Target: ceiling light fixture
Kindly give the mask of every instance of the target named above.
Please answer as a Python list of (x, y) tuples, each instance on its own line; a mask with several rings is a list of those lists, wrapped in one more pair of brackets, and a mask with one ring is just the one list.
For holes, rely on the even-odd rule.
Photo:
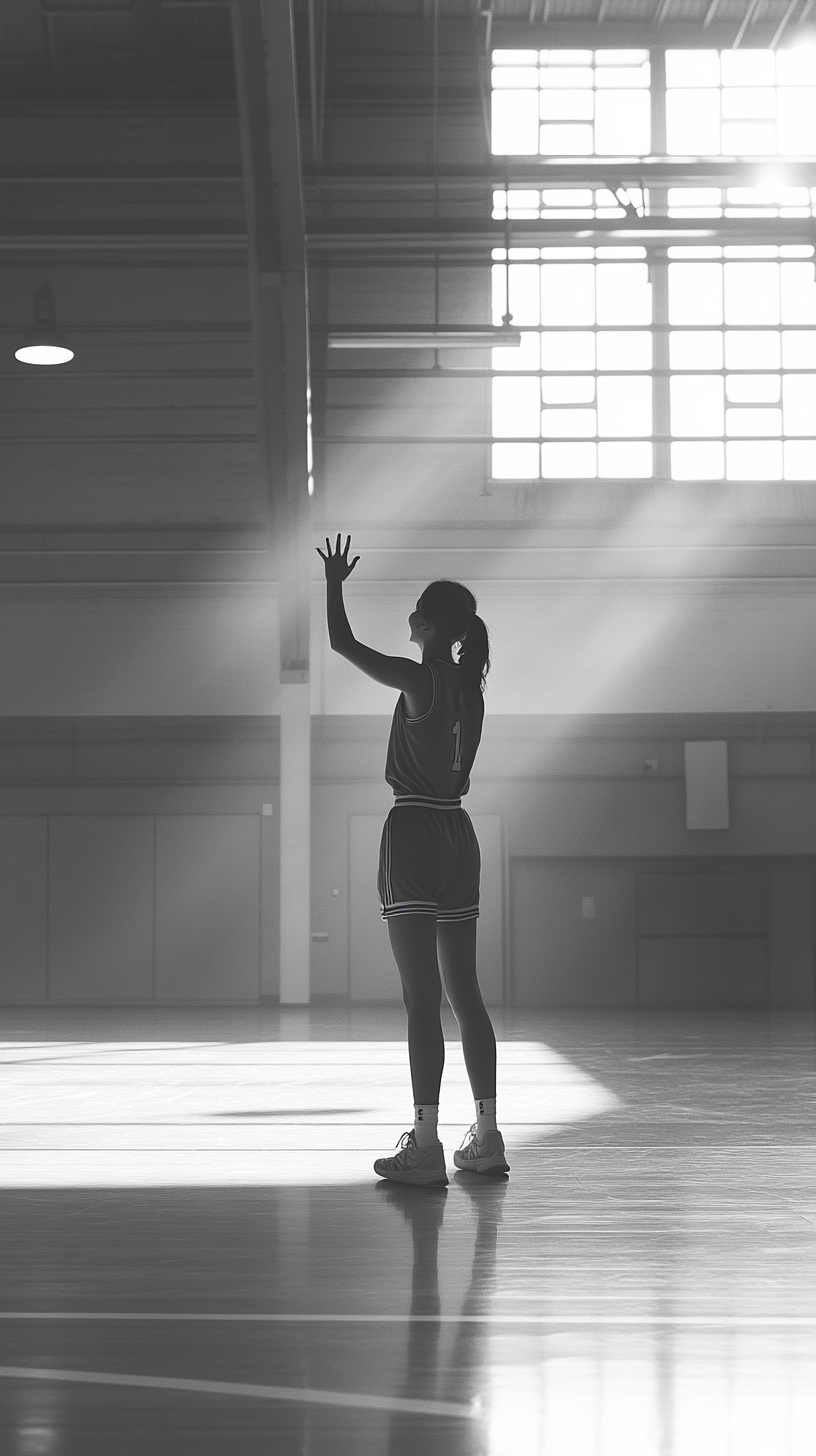
[(328, 348), (333, 349), (435, 349), (501, 347), (519, 347), (521, 340), (521, 330), (507, 326), (459, 325), (405, 325), (392, 327), (376, 326), (354, 326), (330, 330), (328, 337)]
[(46, 284), (36, 291), (34, 309), (34, 324), (28, 332), (22, 345), (15, 352), (15, 358), (21, 362), (42, 366), (50, 366), (65, 363), (74, 357), (73, 351), (67, 346), (55, 320), (53, 298), (50, 287)]

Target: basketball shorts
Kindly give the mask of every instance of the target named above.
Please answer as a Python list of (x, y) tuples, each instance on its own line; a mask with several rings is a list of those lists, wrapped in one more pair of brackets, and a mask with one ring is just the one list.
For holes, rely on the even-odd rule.
[(481, 857), (478, 842), (470, 817), (457, 801), (435, 801), (412, 796), (402, 802), (398, 799), (385, 821), (380, 846), (378, 884), (383, 919), (408, 914), (433, 915), (439, 924), (478, 918)]

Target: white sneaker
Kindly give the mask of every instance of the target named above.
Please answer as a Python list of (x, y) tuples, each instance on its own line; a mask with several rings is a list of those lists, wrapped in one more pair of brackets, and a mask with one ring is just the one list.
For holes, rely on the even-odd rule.
[(373, 1170), (381, 1177), (394, 1181), (422, 1186), (444, 1186), (448, 1183), (443, 1146), (439, 1141), (429, 1147), (420, 1149), (417, 1145), (413, 1128), (402, 1135), (397, 1145), (399, 1150), (394, 1156), (376, 1159)]
[(501, 1174), (509, 1172), (509, 1166), (506, 1160), (504, 1143), (501, 1133), (495, 1130), (487, 1131), (481, 1141), (477, 1140), (476, 1134), (477, 1124), (473, 1124), (462, 1143), (461, 1148), (454, 1153), (454, 1162), (458, 1169), (490, 1174)]

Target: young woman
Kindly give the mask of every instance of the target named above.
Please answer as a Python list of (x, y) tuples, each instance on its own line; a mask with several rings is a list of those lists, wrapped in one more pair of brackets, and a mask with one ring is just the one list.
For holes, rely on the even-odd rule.
[[(439, 1094), (444, 1061), (440, 972), (461, 1033), (465, 1062), (475, 1101), (476, 1120), (453, 1159), (458, 1168), (491, 1174), (508, 1173), (503, 1139), (496, 1125), (496, 1041), (476, 977), (476, 922), (479, 912), (480, 849), (469, 817), (461, 807), (481, 735), (484, 712), (483, 691), (489, 665), (487, 628), (476, 614), (476, 601), (468, 589), (457, 582), (435, 581), (424, 590), (408, 620), (412, 641), (422, 648), (422, 661), (384, 655), (356, 641), (345, 613), (342, 586), (360, 558), (349, 561), (350, 535), (342, 552), (338, 534), (334, 554), (326, 537), (326, 555), (317, 547), (326, 569), (328, 631), (332, 648), (372, 678), (401, 692), (393, 717), (384, 776), (396, 795), (384, 827), (380, 850), (378, 890), (400, 979), (408, 1018), (408, 1047), (414, 1098), (414, 1127), (399, 1139), (397, 1155), (376, 1160), (373, 1168), (379, 1176), (404, 1183), (437, 1186), (448, 1184), (443, 1147), (437, 1136)], [(458, 665), (450, 649), (460, 643)]]

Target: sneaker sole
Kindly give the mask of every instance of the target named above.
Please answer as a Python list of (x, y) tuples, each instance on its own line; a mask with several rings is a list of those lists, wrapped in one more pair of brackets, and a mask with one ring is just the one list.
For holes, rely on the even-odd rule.
[(447, 1186), (449, 1181), (446, 1173), (425, 1173), (420, 1170), (405, 1171), (405, 1173), (380, 1171), (375, 1164), (373, 1169), (378, 1176), (388, 1180), (410, 1185), (429, 1187), (438, 1187)]
[(457, 1168), (463, 1171), (471, 1171), (484, 1174), (500, 1174), (509, 1173), (509, 1166), (503, 1157), (497, 1156), (485, 1159), (463, 1159), (460, 1163), (458, 1154), (454, 1153), (454, 1162)]

